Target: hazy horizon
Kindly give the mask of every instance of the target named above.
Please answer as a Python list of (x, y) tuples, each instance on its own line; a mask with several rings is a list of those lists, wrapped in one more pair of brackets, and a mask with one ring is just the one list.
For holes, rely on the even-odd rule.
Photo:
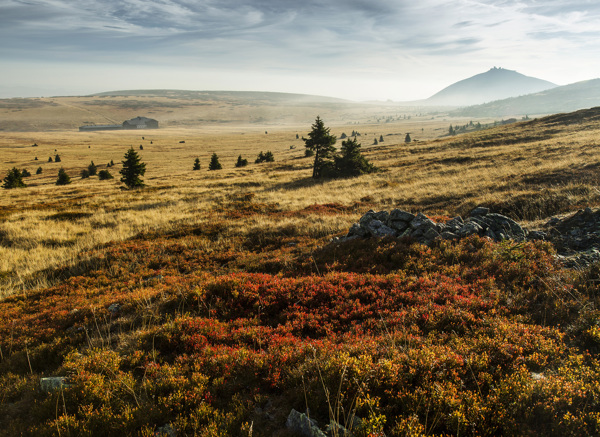
[(556, 0), (540, 2), (532, 0), (423, 0), (419, 2), (371, 0), (333, 0), (328, 3), (256, 0), (233, 1), (229, 0), (118, 0), (5, 0), (0, 6), (1, 68), (0, 97), (32, 97), (62, 95), (82, 95), (124, 89), (170, 89), (286, 92), (319, 95), (355, 100), (382, 100), (407, 101), (427, 98), (453, 83), (497, 66), (562, 85), (597, 77), (600, 5), (583, 0), (566, 3)]

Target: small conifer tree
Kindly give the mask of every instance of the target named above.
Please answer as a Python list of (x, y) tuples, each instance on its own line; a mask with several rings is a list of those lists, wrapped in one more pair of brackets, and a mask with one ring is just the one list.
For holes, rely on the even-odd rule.
[(412, 140), (409, 133), (407, 133), (405, 137), (405, 143), (410, 143)]
[(198, 157), (197, 157), (194, 162), (193, 169), (194, 170), (200, 170), (201, 166), (200, 165), (200, 161)]
[(95, 165), (93, 161), (91, 161), (91, 162), (88, 166), (88, 168), (89, 176), (93, 176), (97, 174), (97, 166)]
[(313, 172), (312, 178), (319, 178), (325, 175), (330, 167), (332, 166), (332, 159), (335, 152), (335, 148), (334, 145), (337, 139), (335, 136), (330, 134), (330, 129), (326, 127), (318, 115), (312, 127), (312, 131), (308, 133), (308, 138), (303, 138), (306, 149), (311, 151), (312, 155), (305, 154), (306, 156), (310, 156), (314, 155)]
[(377, 168), (372, 165), (360, 152), (361, 144), (358, 143), (355, 137), (342, 142), (341, 156), (335, 156), (335, 172), (334, 176), (343, 177), (350, 177), (377, 171)]
[(383, 135), (380, 135), (379, 142), (384, 142), (384, 140)]
[(219, 163), (218, 156), (216, 153), (213, 153), (211, 157), (211, 161), (210, 161), (208, 169), (211, 170), (218, 170), (222, 169), (222, 165)]
[(69, 176), (63, 168), (60, 168), (58, 173), (58, 177), (56, 183), (56, 185), (66, 185), (71, 183), (71, 180)]
[(54, 162), (61, 162), (61, 159), (59, 155), (57, 154), (56, 153), (54, 160)]
[(48, 158), (48, 162), (53, 162), (53, 158), (51, 156)]
[(23, 176), (21, 171), (15, 167), (12, 168), (4, 179), (3, 188), (7, 189), (27, 187), (26, 186), (22, 179)]
[(141, 162), (140, 158), (136, 151), (131, 147), (124, 155), (124, 161), (122, 161), (123, 167), (119, 172), (122, 176), (120, 180), (122, 182), (130, 189), (143, 187), (144, 183), (140, 177), (144, 175), (146, 170), (146, 164)]
[(31, 174), (27, 169), (23, 169), (22, 172), (22, 177), (30, 177), (31, 175)]
[(243, 159), (241, 155), (239, 155), (238, 158), (237, 163), (236, 161), (235, 167), (239, 168), (240, 167), (244, 167), (248, 165), (248, 161), (247, 159)]
[(42, 167), (38, 167), (37, 171), (36, 169), (36, 174), (41, 174), (43, 170)]
[(106, 169), (104, 170), (99, 171), (98, 175), (100, 180), (107, 180), (112, 179), (114, 178), (111, 173), (107, 170)]
[(82, 171), (81, 169), (80, 175), (82, 179), (89, 178), (90, 176), (89, 170), (87, 169), (83, 169)]

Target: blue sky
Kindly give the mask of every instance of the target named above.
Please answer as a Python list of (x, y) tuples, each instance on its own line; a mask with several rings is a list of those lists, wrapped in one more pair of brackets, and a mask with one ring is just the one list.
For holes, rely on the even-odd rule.
[(0, 0), (0, 97), (66, 95), (78, 95), (113, 90), (167, 88), (171, 89), (280, 91), (324, 95), (354, 100), (391, 99), (396, 101), (426, 98), (450, 84), (497, 66), (554, 82), (560, 85), (600, 77), (600, 3), (595, 0), (556, 1), (518, 0), (331, 0), (325, 1), (251, 0)]

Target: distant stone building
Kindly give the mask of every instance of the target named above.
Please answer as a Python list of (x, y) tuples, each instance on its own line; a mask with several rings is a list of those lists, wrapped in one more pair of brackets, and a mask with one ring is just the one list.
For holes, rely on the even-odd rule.
[(138, 116), (138, 117), (123, 122), (123, 129), (158, 129), (158, 121), (150, 118)]
[(158, 129), (158, 121), (150, 118), (138, 116), (138, 117), (125, 121), (121, 124), (109, 125), (87, 125), (79, 127), (79, 131), (97, 131), (112, 130), (135, 129)]

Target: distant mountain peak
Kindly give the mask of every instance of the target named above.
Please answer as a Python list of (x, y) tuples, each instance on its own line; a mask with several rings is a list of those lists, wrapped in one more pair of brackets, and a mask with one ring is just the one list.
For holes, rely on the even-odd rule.
[(524, 75), (516, 71), (494, 66), (488, 71), (457, 82), (445, 88), (425, 101), (430, 104), (452, 106), (469, 106), (538, 92), (556, 87), (557, 85), (544, 80)]

